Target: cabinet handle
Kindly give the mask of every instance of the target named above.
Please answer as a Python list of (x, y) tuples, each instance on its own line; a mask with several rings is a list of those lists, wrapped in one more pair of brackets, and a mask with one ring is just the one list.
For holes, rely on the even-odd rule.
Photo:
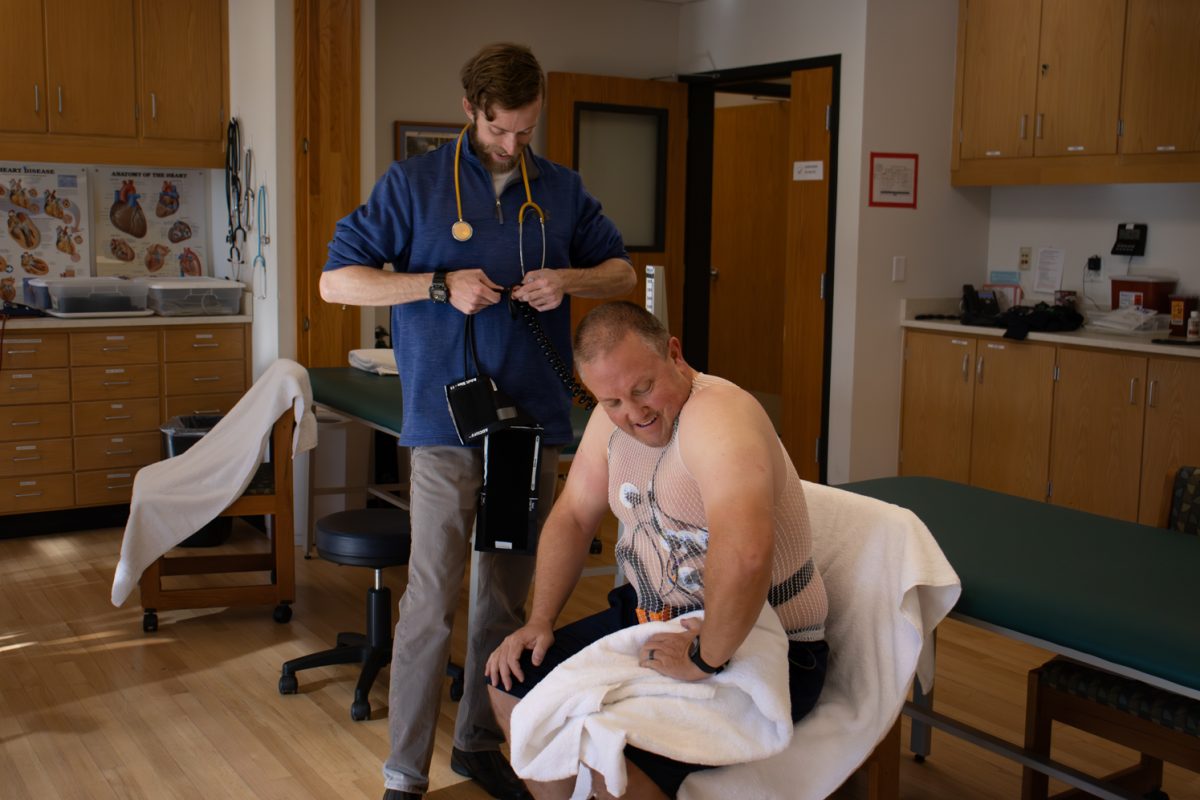
[(39, 497), (43, 494), (40, 490), (36, 492), (16, 493), (13, 498), (18, 498)]
[(978, 356), (976, 372), (977, 377), (977, 381), (980, 385), (983, 383), (984, 365), (984, 359), (982, 355)]
[(1136, 387), (1138, 379), (1136, 377), (1130, 379), (1129, 394), (1129, 403), (1132, 405), (1136, 404)]
[(126, 351), (130, 348), (126, 345), (119, 346), (105, 346), (101, 348), (102, 352), (121, 352)]
[(1035, 134), (1035, 138), (1039, 140), (1043, 138), (1043, 123), (1044, 113), (1040, 112), (1036, 115)]
[(130, 385), (132, 381), (127, 380), (125, 381), (104, 381), (102, 385), (107, 387), (114, 386), (123, 386)]
[(1148, 396), (1147, 406), (1151, 408), (1155, 407), (1155, 395), (1157, 383), (1157, 379), (1149, 381)]
[(214, 415), (222, 413), (221, 409), (197, 409), (192, 411), (192, 414), (197, 415)]
[(61, 85), (57, 86), (58, 113), (61, 115), (63, 112), (63, 94)]
[(133, 449), (124, 449), (122, 450), (105, 450), (104, 453), (107, 456), (124, 455), (133, 453)]
[(103, 421), (110, 421), (127, 420), (132, 418), (132, 415), (118, 415), (116, 416), (105, 416)]
[(42, 457), (39, 455), (33, 455), (35, 456), (13, 457), (11, 460), (14, 462), (22, 462), (39, 461)]
[(42, 420), (33, 420), (29, 421), (14, 421), (10, 422), (10, 427), (19, 427), (34, 426), (40, 424)]
[(194, 382), (213, 382), (221, 380), (220, 376), (197, 376), (192, 378)]
[(969, 378), (969, 354), (964, 352), (963, 356), (961, 369), (964, 382), (967, 382)]
[(35, 108), (34, 106), (35, 113), (40, 113), (40, 91), (39, 84), (35, 82), (34, 86), (35, 104)]
[(192, 347), (197, 349), (202, 348), (218, 348), (220, 345), (217, 343), (193, 343)]
[(1028, 114), (1022, 114), (1021, 116), (1019, 130), (1019, 138), (1024, 141), (1027, 137), (1027, 126)]
[(8, 355), (21, 355), (36, 354), (38, 350), (34, 349), (23, 350), (7, 350), (6, 353)]
[(9, 389), (10, 392), (25, 392), (36, 391), (39, 387), (37, 384), (32, 386), (10, 386)]
[(132, 483), (123, 483), (121, 484), (106, 485), (106, 490), (114, 490), (128, 488), (132, 487)]
[(152, 92), (150, 93), (151, 105), (151, 113), (152, 119), (157, 119), (156, 100), (156, 93)]

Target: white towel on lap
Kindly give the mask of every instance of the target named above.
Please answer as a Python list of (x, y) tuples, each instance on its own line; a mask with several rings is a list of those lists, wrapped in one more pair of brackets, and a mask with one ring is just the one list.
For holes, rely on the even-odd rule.
[(517, 704), (512, 717), (512, 765), (521, 777), (538, 781), (558, 780), (578, 775), (573, 798), (586, 798), (591, 791), (591, 771), (579, 768), (581, 763), (602, 774), (611, 793), (621, 795), (627, 786), (623, 748), (628, 744), (684, 762), (721, 765), (762, 759), (785, 748), (792, 734), (788, 685), (787, 640), (776, 613), (765, 603), (758, 620), (725, 671), (702, 681), (688, 682), (669, 678), (637, 664), (641, 643), (656, 633), (682, 630), (679, 620), (640, 624), (600, 639), (557, 667)]
[[(141, 468), (135, 476), (129, 515), (114, 579), (111, 600), (116, 607), (123, 604), (147, 567), (165, 553), (211, 521), (244, 492), (264, 458), (273, 424), (288, 408), (292, 408), (297, 425), (293, 437), (291, 456), (316, 446), (316, 420), (312, 412), (312, 394), (307, 371), (294, 361), (281, 359), (273, 363), (220, 422), (182, 454)], [(275, 453), (274, 458), (286, 458), (289, 454)]]
[(867, 757), (897, 719), (915, 671), (924, 687), (933, 686), (932, 652), (922, 652), (923, 641), (956, 603), (961, 590), (960, 581), (925, 525), (909, 510), (834, 488), (805, 482), (804, 486), (814, 540), (814, 559), (828, 592), (830, 610), (825, 631), (831, 658), (825, 686), (816, 707), (796, 725), (792, 741), (785, 750), (760, 762), (695, 773), (685, 780), (678, 795), (681, 800), (767, 800), (786, 797), (790, 800), (818, 800), (832, 794)]

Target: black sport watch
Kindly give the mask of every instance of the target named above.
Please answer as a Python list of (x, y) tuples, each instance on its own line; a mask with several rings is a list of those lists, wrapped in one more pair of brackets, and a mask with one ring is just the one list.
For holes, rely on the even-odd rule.
[(447, 270), (438, 270), (433, 273), (432, 282), (429, 291), (430, 298), (433, 302), (445, 304), (449, 301), (450, 294), (446, 281)]
[(718, 666), (711, 666), (702, 659), (700, 652), (700, 638), (698, 634), (691, 644), (689, 651), (689, 658), (695, 666), (705, 673), (710, 675), (722, 672), (729, 662), (728, 660), (724, 663)]

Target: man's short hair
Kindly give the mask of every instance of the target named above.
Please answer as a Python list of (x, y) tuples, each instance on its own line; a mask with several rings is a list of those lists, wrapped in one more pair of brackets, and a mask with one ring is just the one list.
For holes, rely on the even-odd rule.
[(668, 353), (670, 334), (658, 318), (641, 306), (627, 301), (612, 301), (597, 306), (587, 313), (581, 321), (574, 335), (573, 348), (576, 361), (586, 363), (606, 354), (624, 339), (626, 334), (631, 332), (637, 335), (653, 349), (665, 358)]
[(473, 108), (480, 110), (489, 121), (495, 118), (494, 107), (511, 110), (522, 108), (544, 96), (546, 80), (541, 66), (528, 47), (511, 43), (496, 43), (484, 47), (464, 65), (461, 71), (461, 80), (465, 96)]

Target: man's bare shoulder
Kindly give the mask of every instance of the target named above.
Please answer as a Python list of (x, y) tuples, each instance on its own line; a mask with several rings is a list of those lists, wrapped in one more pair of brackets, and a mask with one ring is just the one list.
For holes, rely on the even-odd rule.
[(691, 419), (705, 424), (723, 420), (735, 421), (739, 419), (745, 421), (748, 417), (757, 420), (760, 416), (765, 418), (765, 412), (758, 400), (747, 391), (727, 381), (717, 380), (693, 393), (683, 407), (680, 417), (681, 426)]

